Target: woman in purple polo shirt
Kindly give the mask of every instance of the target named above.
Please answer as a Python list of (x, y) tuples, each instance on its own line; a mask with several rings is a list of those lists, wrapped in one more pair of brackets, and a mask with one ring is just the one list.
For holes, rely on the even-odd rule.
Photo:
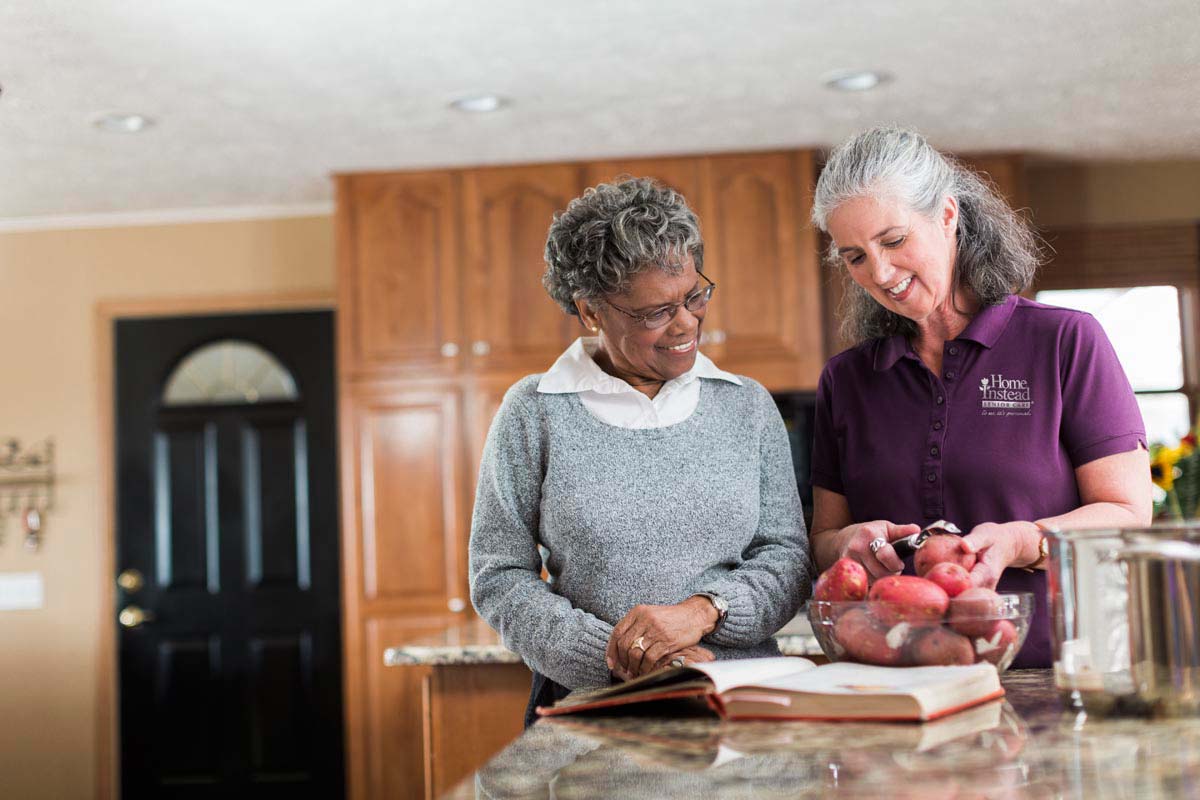
[(831, 237), (830, 259), (845, 266), (849, 279), (841, 326), (855, 346), (829, 361), (819, 382), (812, 470), (815, 508), (811, 539), (816, 562), (822, 570), (842, 555), (856, 558), (876, 577), (898, 572), (906, 566), (888, 542), (945, 518), (966, 532), (962, 546), (978, 555), (971, 581), (1003, 591), (1033, 591), (1038, 599), (1030, 631), (1015, 667), (1051, 666), (1043, 529), (1143, 525), (1151, 520), (1151, 494), (1144, 426), (1128, 381), (1100, 325), (1089, 314), (1039, 304), (1018, 296), (1031, 283), (1039, 258), (1035, 237), (992, 188), (910, 131), (879, 127), (853, 137), (832, 154), (817, 184), (812, 220)]

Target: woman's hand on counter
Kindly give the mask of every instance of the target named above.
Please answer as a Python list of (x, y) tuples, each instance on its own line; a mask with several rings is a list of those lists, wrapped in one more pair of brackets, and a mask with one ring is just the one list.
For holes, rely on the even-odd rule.
[(1011, 566), (1021, 566), (1034, 562), (1037, 558), (1041, 533), (1033, 522), (1017, 521), (1006, 523), (984, 523), (975, 527), (962, 540), (978, 558), (970, 572), (971, 585), (994, 589), (1005, 569)]
[(634, 677), (648, 671), (669, 655), (696, 645), (704, 635), (715, 628), (718, 614), (711, 603), (702, 597), (692, 597), (676, 605), (637, 605), (614, 628), (609, 640), (606, 655), (607, 666), (614, 675)]
[(715, 655), (709, 650), (699, 645), (694, 645), (665, 655), (654, 664), (647, 659), (643, 659), (640, 673), (632, 673), (624, 671), (618, 666), (612, 670), (613, 677), (620, 681), (630, 680), (658, 669), (670, 666), (675, 662), (680, 662), (679, 665), (683, 665), (715, 661)]

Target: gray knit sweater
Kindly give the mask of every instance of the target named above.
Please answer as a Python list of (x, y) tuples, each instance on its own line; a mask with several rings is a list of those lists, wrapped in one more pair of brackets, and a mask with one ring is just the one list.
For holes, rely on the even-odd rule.
[[(608, 425), (587, 412), (577, 394), (539, 394), (536, 389), (539, 376), (529, 376), (510, 388), (488, 434), (480, 472), (470, 540), (471, 597), (476, 609), (530, 667), (572, 690), (610, 683), (604, 652), (614, 625), (636, 604), (675, 604), (700, 591), (716, 592), (731, 605), (725, 622), (701, 643), (720, 658), (777, 655), (773, 634), (791, 618), (811, 590), (807, 540), (784, 424), (770, 396), (758, 382), (742, 377), (743, 386), (704, 378), (698, 407), (686, 421), (663, 428), (631, 430)], [(539, 544), (548, 550), (549, 583), (541, 581)]]

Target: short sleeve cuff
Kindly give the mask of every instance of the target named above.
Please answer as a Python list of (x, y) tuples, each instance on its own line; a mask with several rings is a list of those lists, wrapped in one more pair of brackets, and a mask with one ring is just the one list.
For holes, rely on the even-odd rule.
[(814, 485), (839, 494), (845, 494), (844, 488), (839, 477), (825, 472), (814, 470), (811, 473), (811, 481)]
[(1148, 450), (1145, 433), (1137, 431), (1104, 438), (1074, 449), (1068, 453), (1073, 466), (1077, 468), (1083, 465), (1107, 456), (1132, 451), (1140, 447)]

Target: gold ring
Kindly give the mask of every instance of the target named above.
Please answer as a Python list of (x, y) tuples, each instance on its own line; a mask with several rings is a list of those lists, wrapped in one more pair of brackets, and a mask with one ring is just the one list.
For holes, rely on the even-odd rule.
[(644, 644), (644, 636), (639, 636), (632, 644), (630, 649), (639, 649), (645, 652), (646, 648)]

